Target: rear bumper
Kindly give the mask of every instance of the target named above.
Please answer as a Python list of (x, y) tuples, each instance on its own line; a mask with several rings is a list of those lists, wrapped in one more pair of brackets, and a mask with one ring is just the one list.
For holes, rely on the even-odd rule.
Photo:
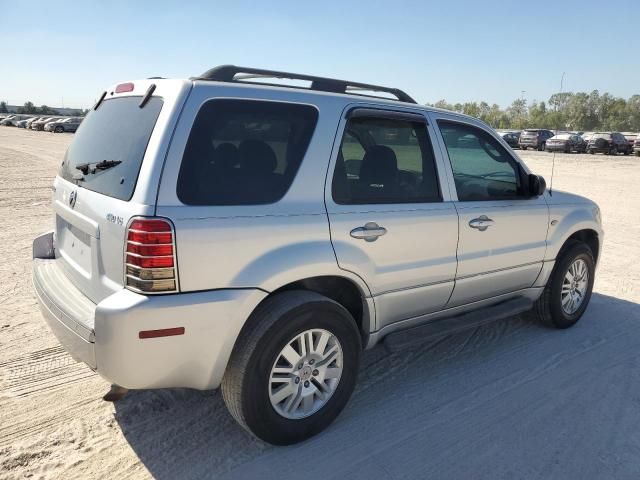
[(545, 148), (549, 151), (564, 151), (568, 149), (569, 147), (562, 145), (546, 144)]
[(593, 146), (588, 146), (587, 149), (588, 151), (592, 151), (596, 153), (607, 153), (610, 151), (610, 147), (607, 147), (601, 148), (591, 145)]
[[(131, 389), (162, 388), (177, 387), (203, 389), (217, 388), (220, 384), (236, 339), (245, 321), (258, 303), (267, 295), (258, 289), (226, 290), (151, 296), (143, 296), (123, 288), (95, 305), (67, 279), (53, 249), (53, 234), (49, 233), (34, 240), (33, 278), (35, 290), (45, 319), (56, 337), (75, 359), (87, 364), (109, 382)], [(175, 336), (141, 339), (138, 332), (165, 329), (183, 326), (184, 334)], [(65, 295), (61, 295), (60, 282), (69, 284), (64, 286)]]

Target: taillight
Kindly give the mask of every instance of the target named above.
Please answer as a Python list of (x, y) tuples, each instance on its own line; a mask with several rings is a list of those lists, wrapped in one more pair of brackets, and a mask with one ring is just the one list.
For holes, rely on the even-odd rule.
[(132, 83), (124, 83), (116, 86), (115, 92), (117, 93), (121, 93), (130, 92), (134, 90), (134, 84)]
[(128, 224), (125, 256), (125, 284), (128, 289), (143, 293), (165, 293), (178, 291), (178, 285), (174, 230), (172, 225), (168, 220), (160, 218), (135, 218)]

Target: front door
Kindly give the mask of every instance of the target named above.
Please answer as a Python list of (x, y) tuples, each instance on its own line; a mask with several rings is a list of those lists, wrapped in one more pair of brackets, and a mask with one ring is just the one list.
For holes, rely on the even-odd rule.
[(541, 270), (545, 252), (549, 217), (548, 208), (544, 197), (530, 196), (528, 192), (528, 179), (525, 171), (519, 163), (496, 138), (483, 128), (458, 120), (437, 119), (437, 123), (450, 162), (457, 196), (456, 208), (459, 216), (459, 226), (458, 265), (455, 288), (448, 306), (452, 307), (531, 287)]
[(377, 328), (443, 308), (452, 293), (456, 268), (456, 248), (458, 237), (458, 222), (454, 204), (449, 201), (447, 188), (444, 196), (431, 139), (433, 131), (422, 114), (366, 108), (353, 108), (342, 123), (342, 130), (332, 162), (333, 173), (328, 176), (326, 198), (332, 241), (339, 266), (360, 276), (369, 286), (375, 301)]

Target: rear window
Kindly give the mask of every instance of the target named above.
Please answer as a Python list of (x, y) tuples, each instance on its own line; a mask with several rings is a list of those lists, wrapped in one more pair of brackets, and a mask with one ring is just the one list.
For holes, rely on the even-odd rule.
[(307, 149), (317, 121), (317, 109), (307, 105), (261, 101), (239, 100), (210, 100), (202, 106), (197, 115), (186, 146), (178, 178), (177, 195), (183, 203), (191, 205), (245, 205), (274, 203), (281, 199), (290, 187)]
[(163, 104), (162, 98), (152, 97), (142, 109), (138, 107), (142, 96), (131, 96), (104, 100), (97, 109), (91, 111), (78, 129), (74, 139), (67, 151), (59, 173), (62, 178), (72, 181), (85, 188), (105, 195), (123, 200), (129, 200), (133, 194), (146, 148)]

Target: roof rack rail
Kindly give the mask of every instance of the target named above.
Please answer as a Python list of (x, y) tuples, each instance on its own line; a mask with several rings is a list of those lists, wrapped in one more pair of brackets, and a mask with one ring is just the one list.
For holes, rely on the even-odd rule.
[[(391, 93), (400, 101), (410, 103), (418, 103), (404, 91), (399, 89), (342, 80), (285, 72), (230, 65), (223, 65), (212, 68), (201, 75), (192, 79), (197, 80), (202, 80), (228, 82), (251, 83), (265, 85), (284, 86), (275, 84), (270, 84), (263, 82), (251, 82), (250, 80), (256, 78), (269, 78), (310, 81), (311, 85), (310, 89), (319, 91), (375, 97), (374, 95), (366, 95), (354, 92), (359, 90), (364, 91)], [(290, 88), (305, 88), (300, 87), (285, 85)]]

